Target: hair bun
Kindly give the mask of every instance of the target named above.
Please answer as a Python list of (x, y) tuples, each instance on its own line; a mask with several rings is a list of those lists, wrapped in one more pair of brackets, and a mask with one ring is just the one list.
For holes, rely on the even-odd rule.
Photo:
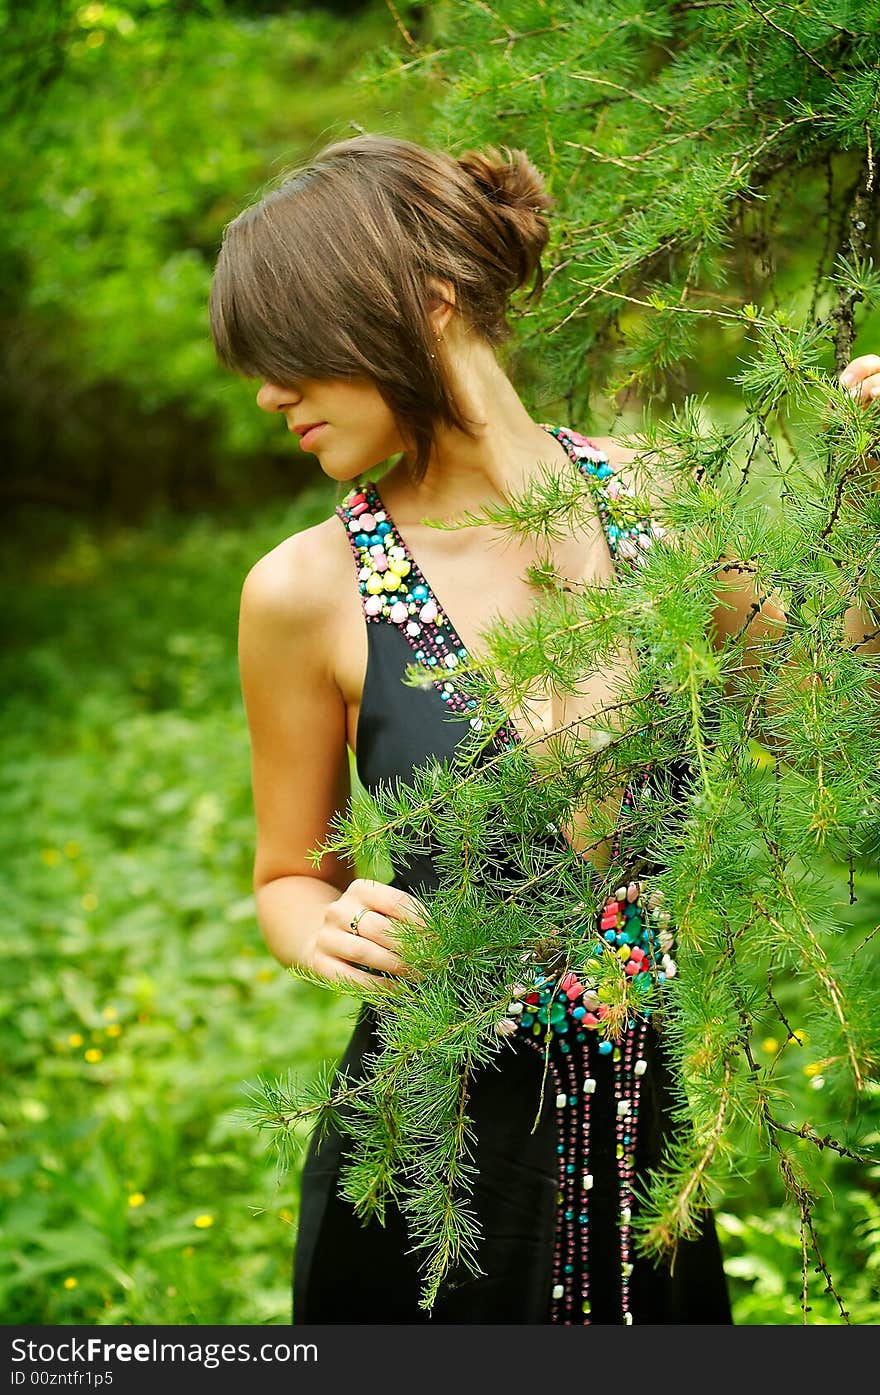
[(543, 286), (542, 253), (549, 239), (549, 226), (546, 215), (554, 202), (545, 187), (543, 176), (523, 150), (502, 146), (500, 151), (492, 146), (483, 152), (467, 152), (456, 160), (459, 166), (483, 195), (485, 208), (499, 248), (499, 261), (509, 268), (509, 286), (511, 290), (523, 287), (534, 276), (532, 298), (540, 297)]
[(543, 216), (552, 206), (552, 199), (546, 190), (543, 177), (524, 150), (503, 146), (499, 149), (491, 146), (483, 152), (469, 151), (457, 159), (457, 163), (474, 181), (486, 197), (495, 205)]

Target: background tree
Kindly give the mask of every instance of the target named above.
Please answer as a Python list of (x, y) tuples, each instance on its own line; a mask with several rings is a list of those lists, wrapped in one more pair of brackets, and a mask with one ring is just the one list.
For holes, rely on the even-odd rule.
[(235, 1117), (251, 1074), (333, 1054), (346, 1027), (329, 995), (301, 989), (291, 1021), (289, 980), (266, 954), (254, 916), (248, 744), (234, 652), (240, 587), (249, 566), (282, 538), (328, 516), (328, 480), (254, 406), (254, 386), (229, 379), (210, 352), (205, 295), (223, 224), (282, 168), (333, 135), (380, 117), (414, 126), (419, 112), (387, 113), (350, 79), (351, 65), (395, 27), (383, 3), (335, 14), (312, 5), (35, 3), (0, 9), (5, 213), (0, 241), (4, 541), (0, 556), (4, 641), (0, 658), (0, 879), (3, 901), (0, 1041), (6, 1077), (0, 1147), (0, 1312), (12, 1323), (289, 1323), (291, 1230), (297, 1208), (295, 1178), (275, 1188), (258, 1138)]

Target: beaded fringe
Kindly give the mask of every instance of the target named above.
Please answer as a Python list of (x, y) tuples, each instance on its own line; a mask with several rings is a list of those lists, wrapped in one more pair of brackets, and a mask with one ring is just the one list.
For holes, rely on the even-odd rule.
[[(584, 1073), (579, 1086), (571, 1052), (562, 1054), (560, 1067), (550, 1059), (549, 1070), (556, 1089), (559, 1189), (552, 1275), (550, 1323), (566, 1325), (591, 1325), (589, 1233), (589, 1203), (594, 1181), (590, 1168), (591, 1103), (597, 1084), (586, 1069), (587, 1051), (583, 1048)], [(621, 1320), (625, 1326), (633, 1323), (629, 1300), (629, 1284), (633, 1269), (631, 1257), (631, 1229), (636, 1142), (641, 1078), (647, 1066), (643, 1053), (647, 1022), (643, 1019), (633, 1024), (613, 1049), (616, 1114), (616, 1155), (619, 1204), (618, 1217), (621, 1296)], [(525, 1038), (543, 1058), (546, 1047), (531, 1037)]]

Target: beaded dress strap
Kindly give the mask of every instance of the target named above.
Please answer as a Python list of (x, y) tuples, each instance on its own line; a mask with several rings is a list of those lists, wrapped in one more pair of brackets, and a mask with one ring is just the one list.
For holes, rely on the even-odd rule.
[(631, 561), (641, 565), (655, 538), (662, 537), (665, 530), (650, 517), (638, 516), (629, 502), (633, 491), (623, 484), (607, 457), (586, 437), (568, 428), (544, 426), (565, 446), (583, 474), (591, 483), (600, 519), (615, 566)]
[[(407, 640), (418, 663), (437, 670), (437, 678), (432, 680), (448, 710), (464, 712), (476, 706), (476, 700), (466, 695), (451, 679), (455, 668), (468, 657), (467, 651), (384, 506), (375, 483), (369, 480), (360, 489), (350, 492), (335, 509), (345, 525), (358, 570), (358, 578), (366, 624), (388, 623), (398, 627)], [(472, 719), (472, 725), (478, 726), (478, 719)]]

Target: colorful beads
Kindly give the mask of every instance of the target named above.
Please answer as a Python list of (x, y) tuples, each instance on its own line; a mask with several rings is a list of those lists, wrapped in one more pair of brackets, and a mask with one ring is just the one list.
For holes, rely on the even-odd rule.
[[(346, 525), (351, 545), (358, 563), (358, 579), (367, 623), (391, 623), (400, 628), (414, 652), (415, 659), (426, 668), (439, 670), (434, 684), (448, 710), (464, 712), (476, 705), (474, 700), (448, 681), (448, 676), (467, 656), (467, 652), (383, 506), (379, 492), (374, 482), (368, 481), (362, 490), (348, 494), (336, 510)], [(511, 739), (505, 726), (504, 740)]]
[[(651, 926), (651, 918), (661, 914), (662, 893), (653, 889), (649, 896), (638, 881), (618, 888), (615, 899), (605, 902), (599, 914), (599, 927), (613, 913), (616, 921), (626, 926), (622, 932), (607, 930), (599, 943), (621, 968), (627, 988), (632, 994), (628, 1019), (633, 1026), (636, 1018), (647, 1016), (651, 991), (675, 975), (677, 966), (671, 956), (672, 936), (665, 931), (668, 948), (658, 957), (657, 939)], [(568, 970), (555, 981), (538, 966), (533, 971), (532, 984), (518, 985), (519, 991), (507, 1008), (506, 1019), (514, 1019), (535, 1037), (556, 1033), (564, 1035), (572, 1028), (598, 1033), (610, 1016), (616, 993), (613, 987), (598, 981), (582, 971), (580, 976)], [(603, 1039), (599, 1047), (601, 1054), (609, 1054), (615, 1049), (613, 1043)], [(511, 1034), (505, 1026), (501, 1034)]]
[[(640, 1098), (640, 1081), (647, 1067), (644, 1051), (648, 1023), (633, 1019), (617, 1042), (583, 1043), (577, 1058), (555, 1052), (559, 1039), (551, 1034), (549, 1055), (544, 1045), (530, 1037), (524, 1038), (533, 1046), (554, 1083), (558, 1165), (557, 1223), (549, 1297), (551, 1323), (589, 1325), (591, 1320), (590, 1206), (596, 1180), (590, 1167), (592, 1100), (598, 1089), (613, 1091), (616, 1122), (614, 1151), (618, 1190), (617, 1219), (619, 1239), (620, 1321), (627, 1326), (634, 1322), (628, 1294), (634, 1267), (630, 1252), (634, 1206), (635, 1146)], [(592, 1049), (612, 1059), (594, 1074), (589, 1067)], [(562, 983), (571, 988), (570, 975), (562, 975), (554, 987), (562, 993)], [(528, 995), (540, 997), (549, 985), (541, 979), (536, 992)], [(518, 985), (524, 996), (526, 986)]]
[(607, 458), (582, 435), (567, 428), (544, 426), (564, 445), (573, 449), (578, 459), (578, 465), (594, 486), (594, 496), (613, 560), (643, 565), (654, 540), (664, 537), (665, 530), (651, 518), (627, 521), (632, 512), (631, 491), (614, 475), (614, 471)]

